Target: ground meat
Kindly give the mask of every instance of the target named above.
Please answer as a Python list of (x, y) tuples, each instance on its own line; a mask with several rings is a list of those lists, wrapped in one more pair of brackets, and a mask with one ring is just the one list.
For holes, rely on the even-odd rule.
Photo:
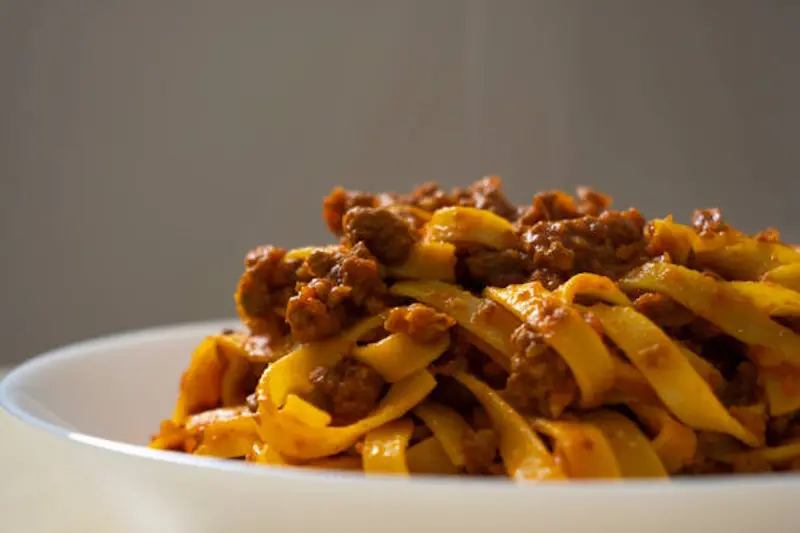
[(332, 335), (341, 329), (347, 317), (346, 302), (352, 291), (350, 287), (338, 285), (333, 280), (317, 278), (302, 287), (297, 295), (290, 298), (286, 312), (286, 320), (290, 326), (293, 338), (298, 342), (308, 342), (325, 338)]
[(693, 225), (696, 231), (701, 237), (708, 237), (731, 232), (732, 228), (723, 220), (719, 209), (703, 209), (701, 210), (695, 210), (692, 216)]
[(608, 210), (597, 217), (592, 216), (556, 221), (540, 221), (530, 227), (521, 227), (521, 233), (524, 251), (530, 256), (534, 271), (532, 278), (543, 283), (551, 290), (579, 272), (591, 272), (616, 279), (647, 260), (644, 233), (645, 219), (634, 209), (622, 212)]
[(323, 217), (330, 231), (336, 235), (341, 235), (343, 217), (348, 210), (354, 207), (377, 207), (379, 203), (379, 198), (375, 195), (358, 191), (346, 191), (341, 187), (337, 187), (323, 200)]
[(495, 250), (480, 246), (473, 246), (460, 251), (457, 266), (457, 273), (460, 284), (471, 288), (480, 289), (487, 286), (504, 287), (513, 284), (525, 283), (531, 272), (531, 261), (522, 251), (513, 249)]
[(780, 243), (780, 233), (778, 229), (774, 228), (770, 228), (758, 233), (755, 237), (757, 241), (769, 243)]
[(550, 191), (535, 194), (532, 206), (523, 209), (519, 219), (520, 224), (524, 226), (530, 226), (542, 221), (555, 221), (578, 218), (584, 216), (598, 216), (609, 208), (611, 204), (611, 198), (586, 187), (577, 188), (578, 202), (576, 203), (573, 197), (562, 191)]
[(336, 425), (346, 425), (357, 421), (365, 417), (375, 409), (382, 395), (385, 383), (379, 374), (369, 366), (349, 357), (345, 357), (332, 367), (319, 367), (311, 372), (309, 379), (314, 387), (313, 401), (331, 414)]
[(497, 454), (498, 444), (497, 437), (494, 431), (490, 429), (483, 429), (476, 431), (469, 431), (465, 433), (462, 439), (462, 448), (465, 458), (465, 469), (468, 475), (491, 475), (497, 472), (494, 466)]
[(405, 307), (396, 307), (391, 310), (384, 324), (384, 329), (390, 333), (405, 333), (417, 343), (430, 343), (438, 341), (442, 336), (446, 335), (455, 322), (451, 317), (432, 308), (418, 303)]
[(695, 320), (695, 315), (689, 310), (667, 296), (657, 293), (647, 293), (638, 297), (634, 302), (634, 306), (637, 311), (645, 316), (662, 328), (670, 328), (686, 326)]
[(538, 335), (523, 325), (515, 331), (511, 339), (517, 351), (512, 360), (511, 373), (507, 380), (504, 396), (510, 404), (523, 413), (554, 418), (558, 417), (565, 407), (573, 403), (577, 397), (577, 386), (570, 370), (561, 357), (549, 347), (540, 352), (541, 340)]
[(298, 271), (298, 278), (311, 280), (298, 283), (297, 294), (291, 297), (287, 305), (285, 319), (289, 325), (294, 340), (301, 342), (320, 340), (335, 334), (361, 317), (379, 312), (387, 305), (388, 291), (382, 279), (383, 270), (362, 242), (349, 249), (333, 247), (313, 251)]
[(262, 246), (248, 253), (245, 260), (245, 271), (241, 277), (237, 289), (236, 298), (238, 311), (243, 321), (250, 329), (253, 334), (274, 337), (282, 333), (283, 321), (276, 309), (284, 308), (293, 293), (297, 279), (297, 272), (303, 261), (296, 260), (286, 261), (286, 250), (269, 246)]
[(516, 219), (517, 209), (509, 203), (502, 191), (500, 178), (496, 177), (487, 177), (478, 181), (468, 188), (471, 198), (471, 202), (461, 202), (462, 205), (466, 204), (476, 208), (490, 211), (504, 218), (511, 220)]
[(356, 207), (351, 209), (345, 214), (343, 223), (345, 244), (351, 246), (361, 241), (377, 259), (382, 263), (389, 266), (402, 264), (408, 257), (418, 237), (406, 220), (386, 209), (380, 208)]

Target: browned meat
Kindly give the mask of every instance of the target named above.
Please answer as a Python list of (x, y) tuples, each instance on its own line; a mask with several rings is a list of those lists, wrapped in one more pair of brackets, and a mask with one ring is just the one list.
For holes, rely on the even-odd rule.
[(343, 217), (348, 210), (354, 207), (375, 207), (379, 204), (376, 196), (371, 194), (358, 191), (346, 191), (341, 187), (337, 187), (323, 200), (323, 217), (330, 231), (336, 235), (341, 235)]
[(694, 228), (699, 235), (704, 237), (727, 233), (733, 230), (723, 219), (719, 209), (703, 209), (701, 210), (695, 210), (692, 217)]
[(248, 253), (245, 260), (245, 271), (241, 277), (237, 288), (236, 299), (238, 311), (243, 321), (250, 329), (253, 334), (273, 337), (281, 335), (284, 325), (279, 310), (285, 307), (294, 290), (297, 279), (297, 271), (303, 262), (285, 260), (286, 250), (269, 246), (262, 246)]
[(379, 374), (370, 367), (350, 357), (346, 357), (331, 368), (319, 367), (311, 372), (309, 379), (314, 387), (313, 398), (315, 402), (332, 415), (335, 425), (347, 425), (365, 417), (375, 409), (381, 397), (385, 383)]
[(504, 287), (511, 284), (525, 283), (531, 271), (531, 261), (521, 250), (508, 249), (498, 251), (483, 247), (475, 246), (460, 253), (459, 262), (457, 268), (460, 282), (467, 287), (481, 288), (487, 286)]
[(384, 329), (390, 333), (405, 333), (417, 343), (430, 343), (438, 341), (444, 335), (448, 334), (449, 329), (455, 324), (455, 320), (443, 313), (438, 312), (432, 308), (418, 303), (414, 303), (406, 307), (396, 307), (391, 310), (384, 324)]
[(657, 293), (647, 293), (638, 297), (634, 302), (634, 306), (636, 310), (644, 315), (662, 328), (682, 327), (687, 325), (694, 321), (695, 317), (692, 312), (667, 296)]
[(565, 407), (573, 403), (577, 396), (577, 386), (570, 370), (561, 357), (550, 348), (545, 348), (543, 352), (534, 354), (535, 347), (540, 346), (541, 341), (538, 335), (523, 325), (515, 331), (512, 337), (517, 353), (512, 359), (511, 373), (508, 378), (504, 394), (508, 402), (517, 409), (527, 414), (545, 416), (551, 418), (557, 417)]
[(578, 200), (577, 204), (571, 196), (562, 191), (550, 191), (535, 194), (532, 206), (524, 209), (519, 219), (519, 223), (523, 226), (530, 226), (542, 221), (555, 221), (578, 218), (582, 216), (598, 216), (609, 208), (611, 202), (611, 198), (586, 187), (577, 188)]
[(293, 338), (298, 342), (308, 342), (325, 338), (332, 335), (341, 329), (347, 318), (347, 311), (345, 304), (353, 289), (346, 286), (338, 285), (333, 280), (317, 278), (302, 287), (297, 295), (290, 298), (286, 312), (286, 320), (290, 326)]
[(407, 259), (417, 239), (416, 235), (406, 220), (386, 209), (378, 208), (356, 207), (351, 209), (345, 214), (343, 223), (345, 244), (352, 246), (360, 242), (382, 263), (389, 266), (401, 264)]
[(541, 282), (551, 289), (579, 272), (591, 272), (613, 278), (617, 278), (645, 261), (646, 242), (644, 236), (645, 219), (634, 209), (622, 212), (608, 210), (597, 217), (589, 216), (557, 221), (540, 221), (530, 227), (523, 227), (521, 231), (524, 249), (531, 258), (534, 272), (532, 278)]
[(312, 252), (298, 271), (298, 279), (303, 280), (297, 284), (297, 293), (289, 299), (286, 309), (285, 320), (289, 324), (294, 341), (303, 342), (320, 340), (333, 335), (363, 316), (376, 313), (386, 306), (387, 289), (382, 279), (383, 272), (379, 264), (361, 242), (349, 249), (343, 248), (321, 249)]

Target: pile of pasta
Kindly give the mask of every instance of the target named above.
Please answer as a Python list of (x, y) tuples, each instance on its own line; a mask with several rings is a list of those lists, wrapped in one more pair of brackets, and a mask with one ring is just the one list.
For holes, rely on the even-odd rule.
[[(248, 331), (227, 331), (207, 338), (198, 346), (182, 379), (173, 418), (163, 422), (150, 447), (224, 459), (243, 459), (264, 465), (358, 471), (368, 474), (467, 475), (467, 440), (488, 428), (496, 441), (491, 467), (481, 474), (506, 476), (518, 481), (591, 478), (668, 477), (681, 474), (786, 471), (800, 468), (800, 438), (768, 442), (768, 426), (783, 419), (787, 425), (800, 408), (800, 338), (788, 319), (800, 316), (800, 250), (773, 240), (730, 232), (706, 236), (669, 218), (651, 221), (647, 238), (663, 243), (665, 252), (615, 279), (582, 271), (550, 291), (539, 281), (470, 290), (455, 283), (456, 248), (468, 242), (499, 249), (516, 230), (511, 222), (482, 208), (451, 206), (435, 210), (425, 223), (421, 238), (406, 262), (389, 270), (389, 291), (402, 305), (421, 304), (442, 314), (503, 372), (510, 372), (517, 349), (511, 337), (522, 326), (540, 338), (528, 358), (551, 349), (565, 363), (577, 387), (577, 399), (566, 405), (554, 405), (550, 415), (523, 413), (480, 370), (447, 354), (453, 338), (447, 333), (423, 342), (403, 332), (380, 333), (391, 308), (363, 317), (328, 340), (300, 343), (285, 338), (280, 357), (263, 358)], [(758, 398), (753, 404), (733, 408), (720, 397), (727, 379), (716, 365), (637, 310), (632, 301), (644, 293), (664, 296), (744, 347), (757, 372)], [(338, 426), (329, 412), (312, 401), (310, 375), (317, 367), (330, 367), (347, 356), (374, 368), (389, 386), (375, 409), (358, 421)], [(446, 378), (475, 401), (468, 413), (432, 391)], [(288, 252), (302, 259), (315, 249), (310, 248)], [(216, 405), (199, 412), (197, 405)]]

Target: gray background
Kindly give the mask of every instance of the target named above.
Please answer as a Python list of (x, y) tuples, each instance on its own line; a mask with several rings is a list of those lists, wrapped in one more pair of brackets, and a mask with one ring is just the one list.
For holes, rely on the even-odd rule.
[(798, 169), (800, 2), (744, 0), (550, 0), (220, 1), (0, 0), (0, 302), (0, 363), (15, 362), (55, 345), (122, 329), (232, 315), (232, 293), (247, 249), (262, 242), (291, 246), (328, 240), (320, 215), (320, 200), (335, 184), (372, 189), (409, 189), (413, 183), (435, 178), (448, 185), (465, 184), (486, 173), (503, 174), (509, 193), (522, 203), (542, 189), (589, 184), (613, 194), (618, 207), (637, 206), (648, 216), (687, 216), (693, 207), (719, 205), (734, 223), (750, 231), (778, 225), (788, 240), (800, 241), (796, 207)]

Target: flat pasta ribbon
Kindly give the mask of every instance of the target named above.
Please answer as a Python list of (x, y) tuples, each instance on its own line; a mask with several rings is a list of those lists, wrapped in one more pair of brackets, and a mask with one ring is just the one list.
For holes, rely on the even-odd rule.
[(617, 460), (622, 477), (629, 478), (641, 477), (650, 478), (667, 478), (667, 472), (648, 439), (631, 420), (617, 413), (607, 410), (600, 410), (580, 414), (580, 420), (593, 425), (599, 429), (606, 438)]
[(198, 446), (191, 452), (197, 455), (211, 456), (221, 458), (234, 458), (245, 457), (251, 449), (254, 442), (259, 439), (256, 424), (252, 413), (245, 407), (221, 408), (208, 411), (189, 417), (186, 422), (186, 430), (191, 435), (195, 435), (198, 441)]
[(382, 325), (386, 315), (382, 313), (364, 320), (334, 339), (301, 345), (278, 361), (270, 365), (261, 376), (259, 387), (264, 393), (268, 393), (271, 402), (277, 405), (282, 406), (288, 394), (293, 393), (300, 395), (311, 393), (311, 385), (309, 381), (309, 374), (318, 367), (329, 367), (341, 360), (360, 338), (370, 331)]
[(709, 268), (719, 273), (727, 279), (738, 280), (758, 280), (769, 271), (781, 266), (800, 262), (800, 251), (780, 243), (761, 242), (751, 238), (742, 238), (739, 242), (733, 245), (706, 251), (702, 250), (697, 251), (695, 259), (701, 267)]
[(376, 371), (389, 383), (394, 383), (418, 371), (426, 368), (447, 350), (450, 343), (449, 335), (443, 335), (436, 342), (423, 344), (414, 342), (406, 333), (394, 333), (377, 342), (353, 348), (351, 353), (353, 357), (372, 367)]
[(794, 291), (800, 291), (800, 263), (794, 262), (795, 263), (779, 266), (765, 273), (762, 277), (762, 281), (778, 284)]
[(489, 211), (470, 207), (449, 207), (436, 210), (425, 227), (425, 241), (440, 241), (452, 243), (471, 243), (480, 244), (496, 250), (500, 250), (517, 247), (518, 241), (512, 225), (505, 219)]
[(800, 337), (788, 329), (775, 322), (756, 308), (754, 304), (727, 285), (701, 273), (680, 266), (663, 263), (648, 263), (620, 280), (620, 285), (627, 290), (644, 290), (653, 291), (667, 295), (697, 315), (707, 320), (729, 335), (748, 345), (755, 345), (770, 348), (779, 360), (800, 367)]
[(312, 427), (291, 415), (281, 412), (270, 396), (268, 384), (263, 378), (257, 390), (258, 412), (260, 419), (259, 433), (263, 441), (282, 455), (297, 459), (317, 459), (338, 454), (351, 446), (360, 438), (368, 432), (403, 416), (415, 406), (424, 400), (437, 384), (430, 372), (422, 370), (393, 384), (379, 405), (369, 416), (351, 425), (338, 427)]
[(553, 421), (542, 419), (535, 419), (532, 424), (535, 430), (548, 436), (554, 441), (554, 454), (557, 460), (563, 464), (569, 478), (606, 478), (617, 479), (621, 477), (621, 471), (613, 450), (602, 432), (596, 427), (590, 424), (567, 420), (563, 421)]
[(406, 453), (409, 441), (415, 426), (409, 418), (404, 418), (387, 423), (366, 433), (362, 449), (363, 470), (367, 474), (388, 474), (409, 475)]
[(463, 449), (463, 438), (472, 431), (464, 418), (454, 410), (444, 405), (430, 401), (426, 401), (416, 407), (412, 412), (428, 427), (439, 442), (453, 465), (460, 467), (465, 465), (466, 461)]
[(612, 280), (607, 277), (589, 273), (580, 273), (573, 276), (568, 280), (557, 288), (553, 293), (558, 296), (565, 302), (569, 304), (577, 303), (577, 299), (583, 297), (610, 304), (622, 306), (633, 306), (632, 302), (617, 286)]
[(607, 335), (627, 356), (648, 381), (664, 404), (679, 420), (695, 429), (718, 431), (732, 435), (751, 446), (759, 446), (759, 440), (729, 413), (715, 395), (707, 382), (703, 380), (680, 350), (664, 332), (648, 319), (632, 308), (622, 307), (610, 307), (604, 304), (598, 304), (589, 308), (589, 312), (600, 320)]
[(777, 283), (767, 282), (738, 281), (740, 282), (729, 282), (729, 286), (746, 298), (758, 309), (763, 313), (774, 317), (791, 316), (800, 316), (800, 293)]
[(644, 426), (657, 435), (651, 441), (651, 445), (669, 474), (677, 473), (690, 464), (693, 460), (697, 451), (697, 438), (695, 432), (672, 418), (666, 410), (656, 406), (631, 403), (629, 407)]
[(519, 481), (530, 480), (563, 479), (565, 475), (543, 443), (525, 419), (501, 398), (499, 394), (477, 378), (460, 371), (453, 376), (472, 393), (484, 408), (493, 423), (499, 439), (499, 451), (509, 477)]
[(455, 253), (455, 245), (444, 242), (418, 242), (412, 247), (408, 258), (400, 265), (388, 267), (387, 274), (391, 277), (399, 279), (426, 279), (439, 280), (445, 282), (455, 282), (455, 268), (457, 259)]
[(521, 285), (511, 285), (505, 288), (486, 288), (486, 294), (543, 335), (544, 341), (555, 349), (572, 371), (581, 394), (581, 405), (585, 407), (600, 406), (604, 393), (614, 385), (614, 364), (611, 355), (599, 335), (583, 318), (576, 310), (551, 294), (538, 281)]
[(453, 285), (436, 281), (396, 282), (389, 290), (394, 294), (414, 299), (450, 316), (463, 328), (476, 337), (480, 339), (490, 348), (486, 353), (506, 370), (510, 370), (510, 361), (515, 352), (510, 340), (511, 335), (520, 324), (519, 320), (503, 309), (495, 307), (488, 310), (486, 306), (491, 304)]
[(409, 472), (413, 474), (444, 475), (456, 475), (460, 473), (460, 468), (454, 465), (442, 446), (439, 440), (434, 437), (428, 437), (410, 447), (407, 452), (407, 462)]

